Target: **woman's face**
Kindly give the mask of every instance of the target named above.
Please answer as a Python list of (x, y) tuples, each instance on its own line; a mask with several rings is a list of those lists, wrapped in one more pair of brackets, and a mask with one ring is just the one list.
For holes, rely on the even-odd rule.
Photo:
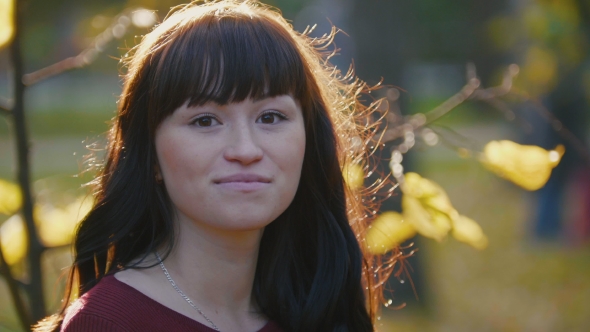
[(290, 96), (284, 95), (260, 100), (247, 99), (242, 102), (221, 106), (211, 103), (195, 107), (182, 106), (160, 124), (156, 132), (155, 143), (160, 173), (181, 222), (192, 222), (204, 227), (222, 230), (251, 230), (263, 228), (285, 211), (294, 198), (300, 178), (305, 149), (305, 133), (302, 112), (298, 103)]

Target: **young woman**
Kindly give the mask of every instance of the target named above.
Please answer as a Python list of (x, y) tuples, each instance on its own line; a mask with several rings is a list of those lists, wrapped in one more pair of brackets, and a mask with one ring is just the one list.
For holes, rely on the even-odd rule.
[[(360, 243), (368, 219), (362, 211), (360, 194), (349, 191), (341, 173), (345, 164), (363, 162), (365, 136), (355, 123), (369, 111), (357, 101), (365, 83), (343, 75), (327, 63), (325, 50), (334, 34), (318, 40), (295, 32), (278, 11), (253, 1), (217, 1), (191, 4), (176, 9), (137, 46), (128, 61), (118, 113), (110, 133), (106, 161), (97, 178), (94, 207), (81, 223), (75, 241), (75, 255), (63, 312), (44, 324), (54, 330), (78, 331), (371, 331), (380, 293), (374, 282), (383, 273), (370, 255), (364, 254)], [(79, 298), (68, 306), (71, 298)]]

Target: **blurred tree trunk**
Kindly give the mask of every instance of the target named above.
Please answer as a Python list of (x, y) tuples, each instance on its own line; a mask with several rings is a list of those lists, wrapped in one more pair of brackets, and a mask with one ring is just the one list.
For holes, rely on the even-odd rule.
[[(14, 90), (12, 114), (15, 130), (15, 138), (18, 167), (18, 180), (21, 190), (23, 204), (21, 213), (25, 222), (27, 236), (29, 243), (27, 258), (27, 264), (29, 280), (26, 284), (16, 282), (9, 273), (3, 273), (9, 285), (23, 285), (29, 307), (29, 313), (18, 312), (20, 319), (31, 319), (27, 322), (21, 322), (27, 327), (46, 316), (41, 265), (41, 256), (45, 248), (39, 240), (33, 216), (33, 199), (30, 182), (30, 174), (29, 151), (30, 144), (27, 131), (24, 100), (25, 86), (22, 81), (23, 73), (23, 59), (21, 50), (22, 34), (22, 14), (25, 1), (15, 0), (13, 14), (14, 34), (9, 49), (11, 66), (13, 75), (12, 82)], [(22, 292), (10, 290), (18, 309), (22, 299), (18, 298)]]
[[(26, 120), (25, 90), (27, 86), (37, 83), (70, 70), (79, 69), (90, 64), (95, 60), (97, 55), (105, 50), (105, 46), (115, 40), (120, 39), (127, 33), (132, 26), (143, 29), (151, 27), (157, 22), (157, 16), (151, 11), (141, 8), (126, 8), (117, 15), (113, 17), (111, 22), (101, 34), (97, 35), (91, 43), (77, 55), (66, 58), (29, 74), (24, 73), (24, 59), (22, 50), (23, 38), (23, 20), (26, 8), (27, 16), (33, 21), (29, 15), (38, 4), (27, 0), (13, 0), (7, 3), (8, 11), (13, 5), (13, 35), (9, 47), (10, 68), (14, 93), (10, 101), (0, 100), (0, 114), (11, 117), (13, 121), (17, 156), (17, 162), (18, 182), (21, 189), (22, 201), (21, 214), (24, 220), (26, 237), (28, 242), (27, 255), (24, 261), (26, 274), (26, 281), (21, 281), (14, 277), (0, 250), (0, 276), (5, 278), (16, 310), (23, 327), (27, 330), (34, 324), (46, 316), (46, 309), (43, 286), (43, 273), (41, 263), (42, 255), (48, 248), (40, 240), (34, 217), (34, 200), (31, 188), (30, 163), (29, 158), (30, 144)], [(141, 11), (148, 15), (147, 22), (143, 14), (144, 19), (133, 22), (131, 17)], [(112, 29), (116, 26), (123, 27), (123, 33), (115, 34)], [(122, 17), (127, 24), (122, 24)], [(50, 247), (54, 249), (60, 247)]]

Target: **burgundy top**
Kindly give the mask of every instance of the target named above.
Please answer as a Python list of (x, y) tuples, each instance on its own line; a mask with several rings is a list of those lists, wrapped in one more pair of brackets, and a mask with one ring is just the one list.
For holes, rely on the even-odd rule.
[[(85, 331), (83, 332), (106, 331), (121, 332), (170, 331), (181, 332), (185, 331), (198, 332), (215, 332), (215, 330), (169, 308), (148, 297), (134, 288), (116, 279), (112, 274), (105, 277), (95, 286), (76, 301), (69, 307), (64, 319), (61, 331), (72, 332)], [(270, 322), (257, 332), (278, 332), (282, 331), (275, 323)]]

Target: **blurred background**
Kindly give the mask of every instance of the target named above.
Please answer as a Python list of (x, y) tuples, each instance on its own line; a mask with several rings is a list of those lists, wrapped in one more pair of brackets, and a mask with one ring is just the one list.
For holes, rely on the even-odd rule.
[[(481, 251), (450, 239), (440, 243), (420, 237), (414, 240), (419, 251), (410, 260), (415, 294), (407, 279), (389, 281), (393, 306), (406, 305), (403, 309), (384, 308), (379, 321), (379, 331), (590, 331), (590, 170), (586, 155), (590, 144), (590, 0), (269, 0), (264, 2), (279, 7), (299, 32), (317, 23), (313, 36), (326, 33), (333, 24), (342, 30), (334, 41), (339, 54), (331, 61), (344, 71), (353, 63), (357, 75), (368, 83), (388, 86), (381, 91), (407, 115), (428, 111), (458, 92), (466, 83), (466, 65), (472, 62), (484, 87), (499, 85), (509, 65), (516, 64), (520, 70), (512, 89), (520, 93), (500, 103), (465, 102), (435, 123), (441, 138), (434, 146), (418, 146), (405, 156), (404, 167), (439, 183), (447, 192), (457, 210), (478, 222), (489, 238), (489, 246)], [(119, 58), (148, 30), (138, 21), (121, 31), (106, 30), (117, 38), (105, 44), (90, 65), (37, 83), (26, 90), (25, 105), (31, 144), (33, 188), (39, 205), (67, 207), (86, 194), (81, 185), (92, 179), (91, 174), (81, 172), (89, 165), (89, 148), (103, 146), (109, 121), (114, 115), (121, 86)], [(22, 36), (25, 72), (29, 73), (80, 53), (117, 20), (117, 15), (128, 8), (154, 9), (159, 21), (178, 0), (101, 0), (85, 1), (63, 0), (21, 0), (24, 7)], [(545, 188), (530, 193), (490, 173), (461, 147), (479, 147), (489, 141), (506, 139), (549, 149), (563, 143), (567, 151)], [(71, 259), (68, 247), (46, 251), (43, 260), (48, 311), (58, 309), (63, 287), (60, 275)], [(0, 115), (0, 178), (16, 183), (16, 158), (11, 119)], [(21, 331), (4, 280), (0, 278), (0, 331)], [(0, 48), (0, 97), (12, 96), (8, 49)], [(399, 205), (395, 198), (383, 203), (383, 210), (397, 209)], [(26, 279), (26, 269), (15, 267), (14, 271)], [(10, 216), (0, 214), (0, 225), (4, 225)]]

